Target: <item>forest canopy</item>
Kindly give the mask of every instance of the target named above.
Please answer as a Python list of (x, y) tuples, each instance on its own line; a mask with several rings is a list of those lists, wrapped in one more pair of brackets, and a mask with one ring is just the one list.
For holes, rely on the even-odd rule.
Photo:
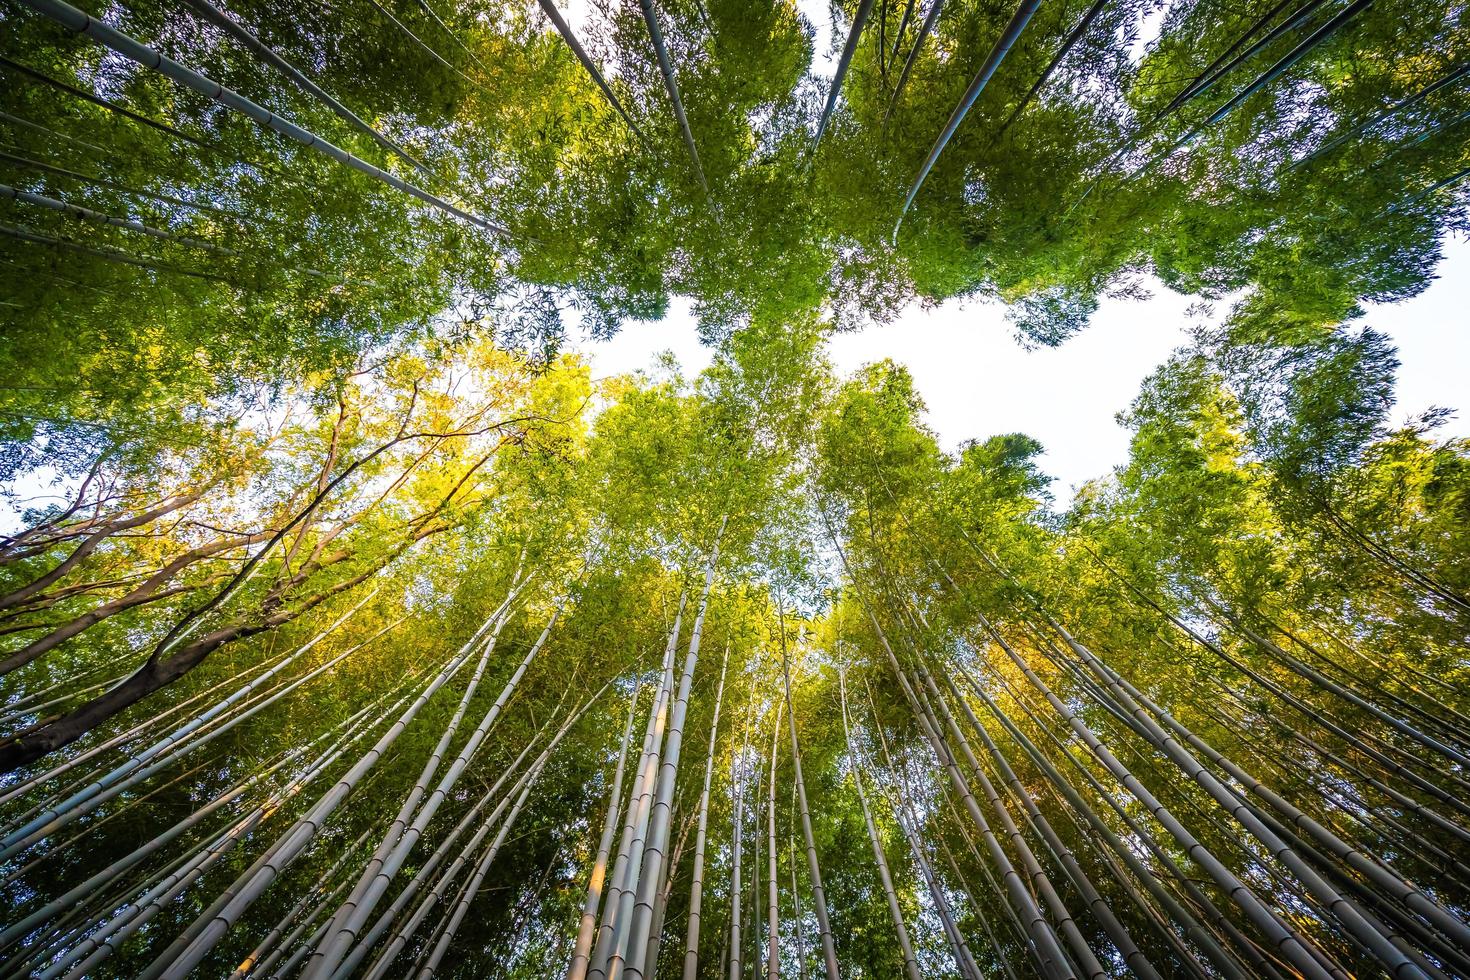
[[(171, 4), (4, 0), (0, 24), (0, 893), (0, 977), (369, 977), (762, 978), (1470, 978), (1470, 441), (1440, 434), (1449, 410), (1396, 413), (1397, 350), (1367, 310), (1426, 290), (1449, 237), (1470, 232), (1470, 33), (1464, 4), (1383, 0), (842, 0), (658, 0), (581, 4), (446, 0), (186, 0)], [(947, 302), (1000, 304), (1019, 345), (1064, 345), (1106, 301), (1136, 301), (1152, 288), (1193, 296), (1203, 313), (1122, 414), (1128, 458), (1057, 505), (1036, 439), (982, 420), (952, 449), (929, 426), (915, 380), (897, 358), (838, 373), (827, 340)], [(713, 363), (694, 377), (667, 360), (630, 375), (599, 374), (593, 342), (663, 317), (675, 297), (689, 300)]]

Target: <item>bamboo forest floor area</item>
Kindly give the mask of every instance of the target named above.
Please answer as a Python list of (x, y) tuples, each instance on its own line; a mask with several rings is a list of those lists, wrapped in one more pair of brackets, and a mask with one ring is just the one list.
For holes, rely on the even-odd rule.
[[(1470, 441), (1445, 434), (1452, 406), (1405, 418), (1394, 410), (1398, 353), (1372, 312), (1424, 293), (1450, 240), (1470, 234), (1470, 12), (1449, 0), (599, 0), (118, 0), (0, 0), (0, 951), (0, 979), (485, 977), (614, 980), (1470, 978)], [(1019, 346), (1066, 345), (1107, 301), (1141, 301), (1147, 284), (1191, 298), (1188, 332), (1120, 414), (1128, 455), (1058, 505), (1036, 439), (976, 417), (968, 439), (941, 442), (899, 354), (841, 372), (828, 357), (832, 338), (963, 300), (995, 305)], [(649, 329), (676, 303), (691, 310), (710, 366), (690, 377), (669, 357), (645, 371), (607, 376), (572, 340)], [(978, 359), (967, 383), (1000, 382)]]

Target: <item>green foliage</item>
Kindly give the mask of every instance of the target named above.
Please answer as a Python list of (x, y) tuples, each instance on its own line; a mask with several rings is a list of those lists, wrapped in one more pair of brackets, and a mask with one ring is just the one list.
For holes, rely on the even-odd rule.
[[(747, 965), (763, 955), (769, 820), (777, 822), (779, 952), (788, 975), (823, 971), (816, 903), (822, 895), (844, 977), (900, 977), (906, 968), (867, 832), (871, 816), (921, 976), (965, 976), (961, 936), (981, 973), (1042, 971), (1037, 936), (1054, 927), (1085, 973), (1080, 942), (1121, 975), (1126, 933), (1163, 976), (1299, 971), (1292, 941), (1348, 976), (1385, 972), (1387, 960), (1327, 889), (1340, 888), (1445, 976), (1469, 972), (1454, 919), (1466, 906), (1470, 443), (1435, 436), (1443, 412), (1392, 424), (1396, 352), (1359, 306), (1411, 297), (1431, 279), (1443, 234), (1465, 230), (1465, 23), (1448, 4), (1045, 3), (998, 67), (895, 229), (913, 175), (1015, 11), (1014, 3), (874, 4), (822, 144), (810, 143), (830, 82), (812, 71), (815, 30), (791, 1), (680, 0), (654, 5), (699, 162), (674, 117), (641, 9), (597, 7), (577, 29), (613, 99), (533, 6), (232, 0), (223, 14), (331, 95), (311, 93), (189, 4), (144, 1), (89, 12), (381, 171), (349, 167), (14, 3), (0, 22), (0, 276), (0, 473), (12, 522), (0, 546), (0, 891), (28, 933), (0, 940), (17, 973), (40, 972), (213, 840), (229, 845), (79, 973), (139, 976), (243, 873), (335, 784), (352, 792), (310, 825), (306, 847), (206, 950), (196, 972), (226, 975), (260, 942), (298, 956), (356, 879), (443, 738), (450, 759), (503, 695), (495, 727), (446, 787), (390, 889), (445, 888), (389, 972), (426, 957), (460, 895), (433, 849), (473, 865), (472, 835), (561, 724), (569, 724), (449, 944), (443, 973), (558, 976), (569, 958), (629, 711), (635, 762), (651, 721), (670, 804), (662, 978), (680, 975), (699, 812), (708, 816), (698, 976), (718, 976), (739, 901)], [(837, 377), (825, 339), (954, 296), (1003, 301), (1021, 344), (1057, 345), (1084, 328), (1103, 296), (1135, 295), (1142, 275), (1234, 308), (1151, 375), (1119, 421), (1131, 431), (1128, 460), (1058, 509), (1032, 437), (979, 431), (952, 453), (938, 445), (913, 376), (892, 359)], [(562, 345), (573, 325), (597, 339), (665, 313), (674, 294), (692, 299), (712, 367), (607, 378)], [(677, 690), (699, 608), (703, 643), (683, 706), (653, 711), (665, 648)], [(399, 732), (393, 721), (461, 653), (467, 665)], [(109, 868), (194, 816), (158, 853)], [(1363, 861), (1418, 883), (1409, 902)], [(831, 8), (841, 44), (857, 4)], [(745, 889), (731, 894), (737, 836)]]

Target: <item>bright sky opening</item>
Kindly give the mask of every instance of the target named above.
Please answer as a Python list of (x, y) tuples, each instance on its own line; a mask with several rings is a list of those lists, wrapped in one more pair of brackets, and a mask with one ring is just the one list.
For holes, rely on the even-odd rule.
[[(1025, 432), (1045, 446), (1042, 465), (1055, 479), (1052, 489), (1059, 506), (1066, 506), (1077, 486), (1126, 461), (1129, 435), (1114, 417), (1133, 400), (1143, 380), (1189, 339), (1187, 310), (1195, 301), (1151, 280), (1147, 301), (1104, 299), (1089, 328), (1058, 347), (1027, 350), (1016, 342), (999, 303), (949, 302), (929, 311), (913, 304), (894, 324), (832, 338), (828, 355), (842, 374), (887, 357), (909, 368), (927, 406), (927, 421), (947, 449), (1000, 433)], [(1437, 280), (1417, 298), (1401, 303), (1370, 306), (1362, 321), (1389, 335), (1400, 350), (1395, 421), (1402, 422), (1436, 406), (1457, 411), (1439, 435), (1470, 437), (1470, 420), (1463, 411), (1470, 384), (1470, 331), (1463, 329), (1470, 306), (1470, 241), (1447, 240)], [(598, 376), (649, 368), (660, 351), (670, 351), (691, 376), (707, 366), (714, 352), (699, 342), (689, 302), (677, 298), (664, 321), (629, 324), (611, 341), (582, 345)], [(1214, 317), (1224, 316), (1229, 304), (1215, 304)]]

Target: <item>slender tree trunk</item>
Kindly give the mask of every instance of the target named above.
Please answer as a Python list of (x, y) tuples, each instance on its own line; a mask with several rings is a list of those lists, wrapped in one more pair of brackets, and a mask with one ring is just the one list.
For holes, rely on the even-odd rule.
[[(529, 776), (529, 769), (523, 770), (522, 765), (553, 720), (548, 718), (491, 786), (442, 840), (413, 878), (409, 880), (390, 905), (364, 934), (333, 974), (333, 980), (344, 980), (354, 974), (367, 954), (418, 893), (429, 881), (449, 854), (451, 849), (498, 795), (505, 782), (514, 774), (519, 774), (508, 793), (491, 813), (480, 822), (470, 843), (445, 873), (451, 880), (458, 869), (493, 827), (504, 809)], [(397, 952), (385, 950), (375, 962), (385, 970)], [(399, 931), (390, 943), (406, 943), (409, 932)]]
[(208, 22), (219, 28), (286, 77), (301, 90), (307, 93), (387, 151), (406, 161), (431, 180), (439, 179), (428, 167), (398, 144), (366, 122), (312, 81), (244, 27), (240, 25), (226, 13), (205, 0), (185, 0), (186, 5)]
[(160, 976), (173, 980), (181, 980), (222, 940), (238, 917), (248, 908), (317, 835), (328, 816), (343, 802), (437, 692), (470, 661), (471, 652), (467, 644), (424, 688), (416, 699), (374, 745), (311, 810), (264, 852), (176, 942), (155, 959), (144, 974), (147, 980)]
[(573, 31), (552, 0), (537, 0), (540, 6), (584, 69), (598, 86), (609, 103), (646, 149), (652, 151), (651, 145), (615, 94), (599, 69), (577, 39)]
[[(330, 974), (363, 926), (412, 851), (429, 823), (473, 758), (535, 657), (543, 649), (562, 611), (559, 603), (547, 624), (432, 792), (423, 801), (411, 824), (404, 830), (403, 824), (423, 794), (466, 709), (479, 681), (479, 668), (467, 687), (454, 716), (427, 763), (419, 781), (409, 795), (385, 838), (363, 872), (348, 903), (334, 916), (320, 964), (314, 972), (311, 963), (303, 975), (305, 980)], [(503, 613), (486, 642), (480, 665), (485, 663), (494, 647), (499, 630), (506, 620)]]
[[(1117, 856), (1121, 857), (1154, 898), (1164, 906), (1171, 920), (1180, 924), (1186, 935), (1201, 947), (1224, 976), (1237, 980), (1244, 980), (1234, 962), (1189, 913), (1161, 888), (1155, 875), (1138, 860), (1132, 849), (1122, 843), (1114, 832), (1082, 798), (1075, 788), (1046, 758), (1029, 738), (991, 698), (961, 664), (961, 670), (971, 688), (995, 717), (1050, 781), (1051, 786), (1060, 793), (1096, 834), (1100, 835)], [(1120, 877), (1119, 882), (1141, 908), (1145, 905), (1137, 890)], [(1173, 932), (1165, 929), (1166, 939)]]
[[(925, 42), (936, 24), (944, 5), (944, 0), (931, 0), (930, 8), (921, 24), (904, 64), (884, 112), (883, 125), (886, 129), (888, 121), (898, 103)], [(895, 41), (894, 56), (896, 56), (899, 42)], [(901, 42), (902, 30), (901, 24), (899, 40)]]
[[(344, 880), (325, 895), (321, 895), (325, 883), (332, 880), (370, 835), (370, 830), (360, 835), (339, 857), (323, 875), (317, 886), (307, 891), (255, 948), (242, 961), (230, 975), (229, 980), (244, 980), (258, 964), (262, 970), (267, 968), (261, 959), (281, 946), (289, 946), (295, 939), (288, 939), (286, 943), (279, 943), (293, 922), (299, 919), (313, 899), (320, 898), (317, 908), (312, 912), (309, 921), (313, 920), (326, 909), (332, 901), (348, 888), (351, 879)], [(299, 927), (303, 932), (306, 923)]]
[[(238, 714), (202, 738), (194, 737), (207, 725), (229, 712), (253, 693), (307, 653), (345, 622), (374, 596), (370, 594), (342, 616), (292, 653), (258, 675), (227, 697), (95, 780), (38, 813), (0, 839), (0, 861), (10, 857), (77, 819), (143, 778), (220, 735), (325, 668), (318, 668), (250, 710), (249, 714)], [(364, 643), (350, 648), (348, 654), (361, 648)]]
[(768, 921), (768, 950), (766, 976), (771, 980), (780, 980), (780, 961), (778, 847), (776, 835), (776, 792), (778, 753), (783, 702), (777, 702), (777, 713), (773, 730), (769, 766), (769, 783), (767, 805), (768, 841), (767, 845)]
[(685, 956), (682, 976), (683, 980), (697, 980), (702, 913), (704, 864), (708, 813), (721, 706), (731, 644), (727, 642), (711, 725), (705, 776), (699, 806), (693, 868), (691, 879)]
[[(797, 971), (799, 980), (807, 980), (806, 952), (803, 931), (803, 922), (797, 876), (796, 841), (794, 822), (788, 819), (788, 837), (787, 858), (793, 907), (792, 919), (795, 933)], [(797, 811), (795, 786), (793, 781), (788, 815)]]
[(1037, 80), (1017, 104), (1007, 118), (996, 131), (996, 139), (1014, 123), (1047, 83), (1053, 74), (1073, 48), (1081, 41), (1096, 18), (1108, 4), (1110, 0), (1094, 0), (1076, 27), (1066, 38)]
[(620, 802), (627, 751), (636, 715), (639, 688), (635, 688), (630, 704), (629, 715), (611, 782), (608, 806), (601, 837), (594, 861), (587, 893), (566, 980), (582, 980), (586, 975), (607, 868), (609, 854), (621, 811)]
[(87, 35), (125, 58), (158, 71), (181, 85), (244, 115), (260, 125), (296, 141), (368, 176), (484, 230), (502, 236), (509, 234), (506, 228), (464, 210), (361, 159), (314, 134), (289, 122), (213, 80), (153, 50), (61, 0), (22, 0), (25, 4), (74, 32)]
[[(1222, 784), (1169, 734), (1162, 730), (1132, 697), (1119, 676), (1112, 673), (1085, 647), (1063, 630), (1061, 634), (1065, 642), (1112, 691), (1124, 709), (1140, 722), (1149, 739), (1233, 816), (1280, 861), (1286, 865), (1311, 894), (1336, 916), (1346, 929), (1367, 947), (1395, 976), (1422, 977), (1424, 973), (1390, 939), (1391, 932), (1354, 902), (1342, 895), (1305, 862), (1289, 845), (1270, 829), (1246, 800)], [(1458, 922), (1460, 939), (1470, 938), (1470, 928)], [(1399, 893), (1418, 893), (1404, 883), (1398, 882)]]
[(765, 958), (762, 952), (762, 942), (765, 937), (765, 930), (762, 913), (762, 880), (764, 835), (761, 828), (761, 817), (760, 788), (765, 778), (765, 760), (757, 747), (756, 754), (756, 769), (751, 783), (754, 797), (751, 811), (754, 827), (753, 840), (752, 885), (750, 894), (751, 912), (751, 943), (749, 960), (751, 980), (762, 980)]
[(701, 187), (707, 197), (709, 188), (698, 154), (696, 145), (685, 112), (672, 65), (663, 37), (653, 0), (639, 0), (642, 14), (655, 50), (661, 74), (692, 164)]
[(973, 731), (980, 737), (1003, 779), (1012, 792), (1012, 796), (1023, 808), (1029, 825), (1041, 836), (1059, 863), (1063, 865), (1073, 883), (1131, 970), (1139, 977), (1163, 980), (1157, 972), (1082, 868), (1071, 851), (1062, 841), (1010, 765), (1009, 761), (974, 713), (949, 675), (945, 674), (953, 698), (960, 706)]
[(918, 818), (912, 802), (912, 797), (902, 781), (900, 769), (895, 764), (880, 723), (876, 722), (876, 710), (869, 691), (870, 703), (885, 762), (891, 774), (897, 801), (893, 808), (896, 821), (909, 847), (914, 863), (930, 894), (931, 900), (954, 958), (957, 971), (966, 980), (978, 980), (977, 968), (963, 936), (956, 925), (948, 900), (936, 877), (920, 842)]
[(861, 38), (863, 29), (872, 9), (873, 0), (860, 0), (845, 46), (829, 86), (828, 94), (812, 145), (812, 153), (816, 151), (828, 126), (836, 105), (848, 70)]
[(731, 883), (729, 898), (730, 918), (728, 973), (729, 980), (742, 980), (741, 907), (743, 900), (742, 880), (743, 809), (750, 720), (747, 716), (745, 736), (740, 752), (732, 763), (732, 788), (734, 800), (732, 811), (732, 860)]
[(1101, 742), (1087, 725), (1048, 687), (998, 634), (992, 633), (998, 645), (1111, 773), (1143, 804), (1179, 843), (1190, 857), (1238, 904), (1255, 925), (1270, 938), (1275, 947), (1305, 976), (1325, 980), (1332, 976), (1321, 965), (1302, 937), (1284, 923), (1234, 874), (1217, 858), (1150, 792), (1136, 778)]
[(656, 975), (656, 966), (662, 942), (668, 901), (671, 896), (677, 869), (687, 843), (689, 833), (694, 825), (697, 814), (691, 813), (683, 822), (669, 860), (665, 867), (663, 886), (659, 891), (655, 908), (644, 962), (648, 964), (647, 973), (651, 977)]
[[(920, 728), (982, 837), (993, 862), (999, 870), (1011, 906), (1025, 922), (1043, 973), (1071, 974), (1071, 967), (1054, 932), (1030, 894), (990, 826), (942, 737), (936, 720), (930, 718), (909, 682), (872, 608), (864, 597), (863, 606), (901, 690), (913, 711)], [(845, 553), (839, 550), (845, 564)]]
[(1013, 850), (1019, 855), (1033, 889), (1041, 896), (1057, 923), (1056, 927), (1065, 941), (1073, 959), (1091, 980), (1105, 980), (1107, 974), (1091, 949), (1051, 881), (1016, 824), (1010, 812), (976, 757), (966, 737), (954, 718), (942, 693), (927, 670), (920, 666), (919, 673), (924, 685), (918, 691), (919, 697), (936, 729), (941, 732), (940, 717), (954, 740), (958, 742), (961, 752), (1013, 846)]
[(655, 898), (662, 883), (669, 840), (672, 806), (682, 749), (683, 732), (694, 673), (698, 660), (706, 611), (717, 568), (720, 543), (727, 521), (722, 521), (706, 566), (704, 583), (693, 627), (678, 693), (675, 699), (665, 747), (658, 773), (656, 794), (650, 816), (650, 829), (628, 931), (626, 974), (631, 980), (639, 980), (653, 974), (653, 966), (643, 961), (648, 946)]
[(784, 610), (780, 610), (778, 616), (785, 702), (791, 745), (793, 773), (797, 789), (799, 810), (806, 849), (815, 910), (817, 918), (827, 980), (838, 980), (839, 973), (829, 916), (818, 861), (801, 764), (801, 756), (791, 692), (790, 673), (785, 637)]
[(881, 841), (868, 804), (861, 777), (862, 766), (856, 756), (849, 723), (847, 700), (845, 686), (845, 674), (839, 667), (839, 684), (845, 740), (850, 762), (850, 769), (857, 791), (880, 879), (888, 906), (908, 980), (921, 980), (918, 965), (894, 887)]
[(179, 679), (203, 661), (220, 646), (268, 631), (289, 622), (326, 601), (357, 586), (375, 574), (395, 556), (396, 552), (384, 558), (366, 571), (329, 587), (295, 606), (278, 610), (253, 621), (241, 620), (213, 631), (193, 642), (177, 648), (168, 659), (150, 659), (124, 682), (25, 737), (0, 746), (0, 773), (12, 771), (74, 741), (120, 712)]
[(495, 858), (504, 844), (507, 836), (541, 774), (542, 767), (534, 767), (532, 778), (527, 781), (499, 829), (495, 838), (468, 881), (446, 924), (423, 967), (416, 973), (417, 980), (429, 980), (435, 973)]
[(1022, 0), (1007, 26), (953, 112), (917, 173), (908, 191), (894, 230), (895, 239), (903, 217), (912, 204), (933, 166), (966, 115), (1027, 25), (1040, 4), (1040, 0)]
[(676, 614), (664, 652), (660, 684), (645, 735), (644, 748), (629, 805), (614, 873), (614, 889), (609, 895), (588, 974), (594, 980), (620, 980), (627, 954), (628, 926), (633, 910), (659, 770), (659, 759), (668, 720), (669, 703), (672, 698), (675, 658), (688, 591), (681, 589)]

